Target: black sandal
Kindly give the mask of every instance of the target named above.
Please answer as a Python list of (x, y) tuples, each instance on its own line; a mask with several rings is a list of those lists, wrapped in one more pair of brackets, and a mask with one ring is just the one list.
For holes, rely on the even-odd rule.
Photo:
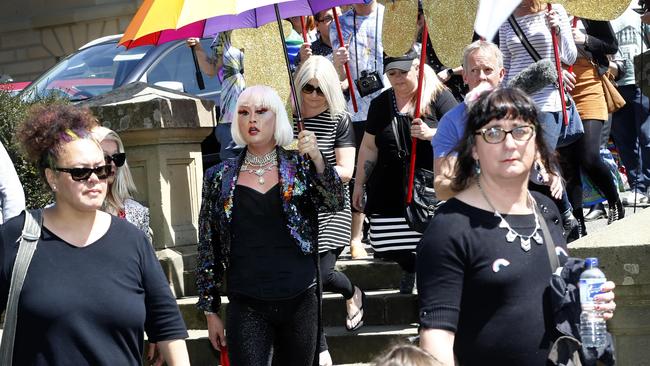
[(346, 316), (346, 320), (349, 320), (351, 324), (353, 320), (359, 316), (359, 321), (351, 327), (348, 327), (348, 323), (346, 321), (345, 326), (345, 328), (349, 331), (355, 331), (362, 327), (364, 324), (363, 318), (364, 316), (364, 307), (366, 300), (366, 296), (365, 292), (359, 289), (361, 292), (361, 305), (357, 311), (351, 317), (348, 315)]

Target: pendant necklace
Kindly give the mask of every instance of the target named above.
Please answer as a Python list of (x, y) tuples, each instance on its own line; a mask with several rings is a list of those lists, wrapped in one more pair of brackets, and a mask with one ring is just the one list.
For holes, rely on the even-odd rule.
[(258, 156), (254, 155), (247, 151), (245, 157), (244, 162), (240, 170), (258, 176), (258, 182), (261, 186), (265, 184), (264, 174), (269, 171), (273, 169), (277, 164), (277, 153), (275, 149), (270, 152), (262, 156)]
[[(519, 238), (521, 248), (527, 253), (531, 248), (531, 239), (539, 245), (543, 244), (543, 237), (537, 232), (541, 229), (538, 215), (537, 214), (537, 210), (533, 209), (533, 213), (535, 221), (535, 227), (533, 231), (530, 235), (523, 235), (514, 230), (505, 219), (494, 207), (483, 190), (480, 183), (480, 179), (477, 179), (477, 185), (483, 197), (492, 210), (494, 210), (494, 216), (500, 219), (499, 228), (507, 229), (506, 240), (508, 243), (512, 243), (517, 238)], [(532, 208), (535, 203), (534, 199), (529, 192), (528, 195), (528, 201)]]

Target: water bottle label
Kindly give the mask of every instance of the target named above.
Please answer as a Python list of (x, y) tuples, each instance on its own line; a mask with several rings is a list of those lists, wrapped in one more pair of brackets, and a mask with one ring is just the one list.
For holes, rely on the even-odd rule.
[(589, 279), (580, 279), (579, 282), (580, 296), (580, 300), (582, 305), (591, 304), (594, 302), (594, 296), (601, 293), (600, 288), (605, 283), (604, 279), (600, 278), (593, 278)]

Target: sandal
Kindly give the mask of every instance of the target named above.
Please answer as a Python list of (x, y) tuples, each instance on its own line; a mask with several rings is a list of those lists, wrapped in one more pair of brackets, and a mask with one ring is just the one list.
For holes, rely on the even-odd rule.
[[(346, 320), (345, 326), (348, 331), (355, 331), (362, 327), (364, 323), (363, 319), (364, 315), (364, 307), (366, 300), (366, 293), (359, 289), (361, 293), (361, 305), (359, 308), (352, 316), (348, 315), (346, 316)], [(352, 322), (358, 317), (356, 324)], [(352, 326), (348, 327), (348, 320)]]

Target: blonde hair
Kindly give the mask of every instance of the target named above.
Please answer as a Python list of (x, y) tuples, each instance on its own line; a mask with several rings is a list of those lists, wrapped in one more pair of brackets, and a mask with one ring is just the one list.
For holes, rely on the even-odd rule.
[(238, 98), (235, 108), (235, 119), (231, 125), (231, 134), (234, 142), (239, 146), (245, 146), (246, 144), (241, 134), (238, 121), (238, 112), (240, 107), (244, 100), (249, 99), (254, 105), (264, 107), (274, 112), (276, 117), (275, 124), (274, 137), (275, 141), (278, 146), (285, 146), (290, 144), (293, 140), (293, 132), (292, 125), (289, 120), (285, 108), (284, 104), (275, 90), (269, 86), (263, 85), (255, 85), (245, 88)]
[[(104, 205), (105, 211), (111, 214), (116, 215), (124, 209), (124, 202), (128, 199), (133, 199), (133, 196), (137, 191), (126, 159), (124, 165), (116, 169), (114, 182), (108, 185), (108, 190)], [(103, 126), (99, 126), (92, 129), (92, 134), (98, 142), (106, 141), (114, 141), (118, 148), (118, 153), (125, 153), (123, 142), (117, 133)]]
[(414, 345), (408, 344), (401, 344), (394, 346), (383, 355), (376, 359), (374, 366), (442, 366), (444, 365), (434, 357), (422, 349)]
[(300, 67), (294, 78), (296, 89), (296, 93), (300, 93), (300, 103), (304, 103), (301, 90), (311, 79), (316, 79), (326, 99), (330, 113), (333, 119), (337, 115), (346, 111), (346, 102), (340, 84), (336, 70), (331, 62), (327, 58), (317, 55), (313, 55), (308, 58)]
[[(428, 65), (424, 63), (424, 71), (422, 89), (420, 101), (420, 112), (421, 116), (430, 115), (432, 112), (430, 103), (436, 99), (441, 92), (447, 88), (439, 79), (433, 69)], [(417, 98), (417, 93), (414, 93), (409, 103), (408, 113), (412, 116), (414, 115)], [(413, 61), (415, 65), (419, 65), (419, 60), (417, 59)]]

